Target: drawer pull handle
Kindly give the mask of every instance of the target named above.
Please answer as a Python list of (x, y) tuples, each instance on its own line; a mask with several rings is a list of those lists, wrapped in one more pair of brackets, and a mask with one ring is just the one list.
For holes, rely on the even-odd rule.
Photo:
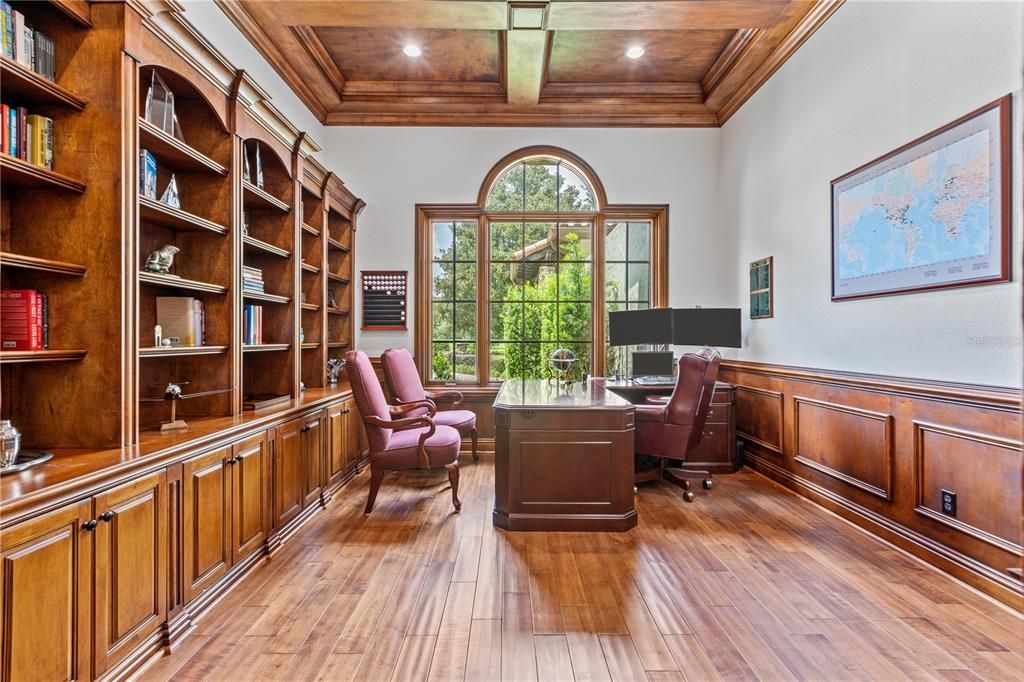
[(237, 463), (237, 459), (236, 457), (232, 457), (227, 460), (226, 463), (230, 465), (233, 465)]
[(99, 520), (103, 521), (108, 523), (111, 522), (114, 516), (114, 512), (108, 510), (99, 516)]
[(82, 526), (84, 530), (89, 531), (93, 531), (98, 527), (98, 522), (95, 518), (86, 522)]

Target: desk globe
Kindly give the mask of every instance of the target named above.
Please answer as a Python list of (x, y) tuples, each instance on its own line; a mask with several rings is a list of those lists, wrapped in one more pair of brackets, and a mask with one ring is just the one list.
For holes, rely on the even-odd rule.
[(551, 355), (548, 362), (550, 369), (560, 383), (570, 383), (572, 371), (576, 362), (575, 354), (569, 349), (562, 348), (554, 351)]

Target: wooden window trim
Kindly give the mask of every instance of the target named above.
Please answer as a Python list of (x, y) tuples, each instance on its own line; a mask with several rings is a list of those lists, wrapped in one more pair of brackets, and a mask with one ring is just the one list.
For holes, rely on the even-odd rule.
[[(492, 168), (481, 187), (476, 204), (423, 203), (415, 206), (414, 341), (414, 354), (424, 386), (441, 386), (445, 383), (432, 380), (430, 374), (431, 343), (432, 241), (431, 228), (434, 221), (473, 221), (477, 223), (477, 366), (478, 380), (476, 384), (458, 384), (460, 390), (469, 389), (492, 393), (502, 382), (490, 382), (489, 298), (490, 246), (490, 222), (532, 220), (541, 222), (583, 220), (592, 221), (595, 234), (592, 244), (593, 277), (592, 282), (592, 374), (599, 377), (605, 373), (605, 338), (603, 320), (606, 313), (604, 260), (605, 224), (611, 221), (649, 221), (651, 225), (651, 307), (668, 306), (668, 204), (610, 204), (606, 202), (603, 186), (589, 165), (571, 153), (556, 147), (527, 147), (505, 157)], [(563, 158), (583, 174), (595, 191), (599, 211), (584, 213), (499, 213), (483, 210), (491, 185), (505, 169), (521, 160), (543, 155)]]

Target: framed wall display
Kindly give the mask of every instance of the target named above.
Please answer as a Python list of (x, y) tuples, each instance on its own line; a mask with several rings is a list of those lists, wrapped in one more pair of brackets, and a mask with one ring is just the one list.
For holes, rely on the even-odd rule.
[(768, 257), (750, 263), (749, 275), (750, 279), (750, 310), (749, 314), (751, 319), (761, 319), (773, 317), (773, 257)]
[(407, 330), (407, 271), (362, 271), (362, 330), (369, 331)]
[(1010, 280), (1010, 252), (1011, 98), (1009, 94), (832, 181), (832, 301), (1006, 281)]

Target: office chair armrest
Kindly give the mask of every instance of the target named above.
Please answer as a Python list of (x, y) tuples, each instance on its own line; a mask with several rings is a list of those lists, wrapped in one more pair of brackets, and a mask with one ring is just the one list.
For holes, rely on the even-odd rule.
[(432, 417), (437, 413), (436, 405), (431, 400), (422, 400), (418, 401), (413, 401), (389, 406), (390, 413), (393, 415), (400, 415), (405, 414), (416, 409), (427, 409), (428, 415)]
[(635, 408), (635, 418), (637, 422), (645, 422), (664, 423), (667, 410), (664, 405), (660, 406), (648, 405), (637, 405)]
[(448, 391), (436, 392), (426, 392), (427, 398), (436, 402), (450, 402), (453, 406), (462, 403), (464, 398), (463, 394), (457, 390), (446, 390)]
[(659, 396), (647, 396), (645, 399), (645, 404), (650, 405), (666, 405), (670, 399), (670, 396)]

